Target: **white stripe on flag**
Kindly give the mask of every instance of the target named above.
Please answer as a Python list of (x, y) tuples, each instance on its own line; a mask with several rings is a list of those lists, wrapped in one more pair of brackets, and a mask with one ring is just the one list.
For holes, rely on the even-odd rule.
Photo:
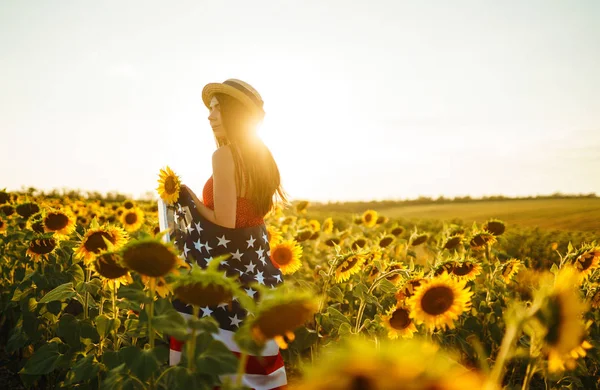
[[(286, 385), (287, 383), (287, 377), (285, 367), (282, 367), (268, 375), (248, 374), (243, 374), (242, 381), (243, 385), (247, 386), (256, 390), (267, 390)], [(232, 375), (227, 375), (219, 376), (223, 382), (228, 377), (234, 384), (238, 375), (234, 374)]]
[[(222, 341), (231, 351), (241, 353), (241, 350), (233, 338), (235, 333), (231, 331), (219, 328), (218, 334), (213, 334), (213, 337), (217, 340)], [(266, 343), (261, 355), (259, 356), (276, 356), (279, 352), (279, 346), (274, 340), (270, 339)], [(193, 316), (191, 314), (178, 312), (183, 316), (186, 321)], [(190, 330), (188, 327), (188, 333)]]

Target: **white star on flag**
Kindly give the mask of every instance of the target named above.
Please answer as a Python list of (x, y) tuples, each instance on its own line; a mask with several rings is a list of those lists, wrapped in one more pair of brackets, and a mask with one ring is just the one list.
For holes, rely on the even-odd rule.
[(207, 258), (204, 258), (205, 262), (206, 260), (207, 265), (210, 264), (211, 261), (214, 260), (212, 256), (211, 256)]
[(187, 254), (190, 250), (191, 249), (187, 248), (187, 242), (184, 246), (184, 256), (187, 257)]
[(201, 226), (200, 222), (196, 222), (195, 225), (196, 231), (199, 233), (203, 230)]
[(264, 285), (264, 279), (263, 272), (257, 272), (256, 276), (254, 278), (258, 283)]
[(220, 266), (221, 265), (229, 266), (228, 262), (225, 260), (224, 260), (220, 262)]
[(280, 283), (282, 283), (281, 276), (282, 275), (277, 274), (273, 276), (275, 277), (275, 279)]
[(241, 261), (241, 256), (242, 258), (243, 253), (240, 252), (238, 248), (236, 251), (236, 253), (229, 253), (231, 254), (233, 259), (237, 259), (237, 260)]
[(218, 308), (222, 308), (223, 310), (227, 310), (228, 303), (222, 303), (217, 306)]
[(237, 314), (235, 314), (234, 317), (229, 317), (229, 318), (231, 321), (231, 325), (233, 326), (237, 326), (239, 329), (239, 324), (243, 321), (237, 318)]
[(246, 294), (252, 298), (254, 298), (254, 296), (257, 291), (256, 291), (251, 288), (247, 289), (245, 289)]
[(227, 248), (227, 243), (231, 242), (231, 240), (227, 240), (224, 234), (222, 237), (217, 237), (218, 241), (219, 241), (217, 245), (218, 246), (225, 246), (223, 247)]
[(264, 256), (262, 257), (261, 257), (258, 259), (262, 262), (263, 266), (266, 266), (267, 264)]
[(268, 236), (265, 232), (262, 236), (263, 241), (266, 243), (268, 243)]
[(206, 247), (207, 252), (209, 252), (214, 248), (211, 248), (208, 244), (208, 240), (205, 244), (204, 242), (205, 249)]
[(256, 254), (257, 253), (259, 257), (263, 257), (264, 250), (261, 246), (259, 250), (256, 250)]
[(253, 238), (252, 235), (251, 235), (249, 240), (246, 240), (246, 241), (248, 244), (248, 248), (254, 247), (254, 243), (256, 239)]
[(246, 269), (246, 272), (250, 273), (254, 272), (254, 269), (256, 265), (251, 262), (247, 265), (245, 265)]
[(202, 247), (205, 245), (201, 243), (200, 239), (199, 239), (194, 243), (194, 247), (200, 252), (202, 251)]
[(212, 311), (208, 306), (204, 308), (201, 308), (202, 312), (202, 317), (209, 316), (214, 312)]
[(194, 229), (194, 227), (193, 227), (191, 222), (190, 222), (187, 227), (188, 234), (191, 234)]

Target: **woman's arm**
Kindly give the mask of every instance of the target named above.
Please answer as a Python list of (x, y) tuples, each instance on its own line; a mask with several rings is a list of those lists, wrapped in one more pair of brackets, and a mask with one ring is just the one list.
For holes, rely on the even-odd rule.
[(214, 152), (212, 160), (213, 170), (213, 187), (214, 209), (214, 215), (218, 225), (230, 228), (235, 228), (236, 223), (237, 193), (235, 178), (235, 167), (232, 153), (229, 146), (222, 146)]
[(181, 190), (187, 192), (192, 198), (196, 206), (196, 208), (202, 216), (213, 223), (218, 224), (215, 215), (214, 211), (206, 206), (196, 195), (190, 188), (183, 184), (181, 186)]

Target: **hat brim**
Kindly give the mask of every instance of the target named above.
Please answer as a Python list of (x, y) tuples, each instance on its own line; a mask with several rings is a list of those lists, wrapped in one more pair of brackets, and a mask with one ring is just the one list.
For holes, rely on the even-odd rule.
[(203, 88), (202, 93), (202, 98), (203, 102), (207, 108), (210, 108), (210, 103), (214, 95), (218, 93), (225, 94), (230, 96), (236, 99), (249, 109), (254, 112), (256, 112), (264, 116), (264, 110), (256, 105), (256, 103), (245, 94), (237, 89), (233, 87), (226, 84), (218, 83), (209, 83)]

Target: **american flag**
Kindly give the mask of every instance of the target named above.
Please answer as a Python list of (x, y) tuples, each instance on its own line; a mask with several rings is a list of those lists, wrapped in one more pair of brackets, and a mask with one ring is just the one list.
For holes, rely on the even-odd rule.
[[(258, 283), (267, 287), (274, 288), (283, 282), (281, 271), (273, 265), (270, 259), (270, 250), (267, 231), (265, 224), (252, 227), (231, 229), (216, 225), (203, 217), (197, 209), (190, 194), (182, 192), (177, 203), (167, 206), (159, 199), (159, 219), (161, 231), (174, 227), (172, 234), (165, 235), (165, 241), (172, 241), (188, 263), (196, 262), (200, 267), (205, 267), (221, 255), (230, 254), (229, 258), (222, 260), (219, 266), (226, 276), (237, 276), (246, 294), (256, 300), (257, 292), (248, 284)], [(260, 357), (249, 355), (245, 373), (242, 379), (244, 385), (256, 390), (285, 388), (287, 381), (284, 362), (276, 342), (269, 339)], [(235, 332), (242, 324), (248, 314), (234, 298), (232, 304), (223, 303), (218, 305), (201, 308), (199, 316), (213, 316), (219, 322), (219, 333), (213, 336), (221, 341), (235, 354), (239, 357), (241, 351), (233, 338)], [(170, 350), (170, 365), (177, 365), (181, 359), (182, 343), (171, 337)], [(174, 298), (173, 306), (186, 319), (192, 315), (192, 307)], [(235, 374), (229, 377), (235, 380)]]

